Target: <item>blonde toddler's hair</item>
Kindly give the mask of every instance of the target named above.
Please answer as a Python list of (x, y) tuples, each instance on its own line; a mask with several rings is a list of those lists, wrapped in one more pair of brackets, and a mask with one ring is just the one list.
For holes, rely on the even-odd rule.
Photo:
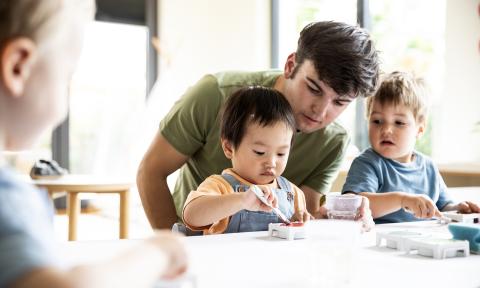
[(372, 111), (373, 104), (376, 100), (381, 105), (390, 104), (395, 106), (399, 105), (403, 105), (411, 110), (417, 122), (424, 122), (426, 119), (428, 111), (428, 102), (426, 88), (425, 84), (422, 78), (417, 78), (411, 73), (395, 71), (385, 76), (373, 96), (367, 98), (366, 103), (367, 108), (366, 110), (367, 118), (369, 117)]

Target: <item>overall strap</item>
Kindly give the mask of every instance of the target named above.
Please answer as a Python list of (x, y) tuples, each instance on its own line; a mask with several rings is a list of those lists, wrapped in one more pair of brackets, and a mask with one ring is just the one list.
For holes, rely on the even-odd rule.
[(224, 172), (221, 176), (230, 184), (234, 191), (235, 192), (243, 192), (249, 189), (249, 185), (242, 184), (242, 183), (233, 176), (229, 174), (225, 173)]
[(280, 176), (278, 177), (277, 178), (277, 182), (279, 187), (287, 192), (292, 192), (291, 186), (290, 182), (284, 177)]

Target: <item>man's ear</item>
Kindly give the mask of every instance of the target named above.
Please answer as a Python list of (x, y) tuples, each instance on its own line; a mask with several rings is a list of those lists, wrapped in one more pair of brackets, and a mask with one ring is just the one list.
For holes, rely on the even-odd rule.
[(293, 53), (291, 53), (287, 58), (284, 69), (284, 76), (287, 80), (288, 79), (292, 76), (296, 63), (295, 59), (296, 55), (295, 52)]
[(8, 92), (14, 97), (20, 97), (24, 92), (27, 81), (29, 78), (36, 60), (37, 50), (35, 43), (30, 38), (22, 37), (8, 41), (0, 52), (0, 79)]
[(232, 159), (233, 155), (233, 149), (232, 145), (229, 141), (225, 139), (221, 139), (221, 142), (222, 148), (226, 157), (229, 159)]

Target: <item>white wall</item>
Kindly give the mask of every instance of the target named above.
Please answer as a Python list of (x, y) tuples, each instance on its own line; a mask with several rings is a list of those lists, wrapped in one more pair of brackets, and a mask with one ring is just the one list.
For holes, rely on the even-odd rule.
[(480, 132), (473, 133), (474, 124), (480, 120), (480, 52), (479, 48), (480, 34), (480, 17), (477, 11), (480, 1), (472, 0), (447, 0), (446, 19), (445, 76), (445, 90), (442, 96), (441, 111), (438, 118), (434, 124), (436, 128), (435, 138), (436, 142), (435, 158), (443, 162), (480, 161)]
[(164, 52), (160, 57), (160, 73), (171, 75), (177, 86), (184, 87), (194, 84), (204, 73), (213, 73), (224, 70), (249, 70), (268, 69), (270, 65), (270, 1), (264, 0), (160, 0), (159, 11), (159, 30), (160, 38)]
[[(159, 0), (159, 31), (161, 50), (159, 54), (159, 76), (151, 93), (146, 110), (142, 114), (141, 127), (137, 141), (137, 154), (142, 155), (157, 132), (159, 122), (170, 109), (175, 101), (183, 94), (188, 87), (194, 84), (206, 73), (214, 73), (226, 70), (265, 70), (270, 68), (270, 0)], [(168, 177), (169, 184), (172, 188), (176, 176)]]

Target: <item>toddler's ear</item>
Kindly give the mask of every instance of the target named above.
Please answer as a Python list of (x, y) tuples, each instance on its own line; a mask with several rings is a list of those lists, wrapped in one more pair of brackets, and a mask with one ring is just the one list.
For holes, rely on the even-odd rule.
[(227, 140), (222, 138), (221, 141), (222, 148), (226, 157), (229, 159), (232, 159), (233, 153), (233, 148), (231, 143)]
[(22, 96), (36, 60), (37, 50), (35, 43), (31, 39), (24, 37), (16, 38), (8, 41), (0, 52), (0, 79), (5, 87), (9, 95), (16, 97)]
[(423, 136), (423, 135), (425, 131), (425, 124), (423, 123), (421, 123), (417, 125), (417, 139)]

